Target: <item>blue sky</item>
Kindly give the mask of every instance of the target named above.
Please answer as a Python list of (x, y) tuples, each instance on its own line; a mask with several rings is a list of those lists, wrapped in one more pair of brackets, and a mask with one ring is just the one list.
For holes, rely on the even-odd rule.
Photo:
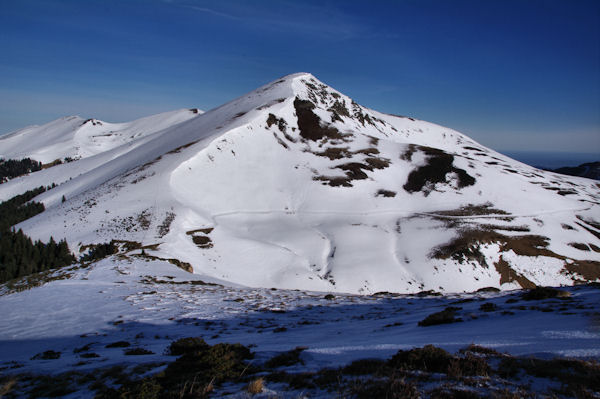
[(92, 0), (81, 1), (27, 0), (0, 0), (0, 133), (74, 114), (116, 122), (183, 107), (197, 107), (208, 110), (288, 73), (307, 71), (364, 105), (385, 112), (407, 115), (452, 127), (495, 149), (588, 152), (600, 153), (600, 1), (485, 0), (312, 1)]

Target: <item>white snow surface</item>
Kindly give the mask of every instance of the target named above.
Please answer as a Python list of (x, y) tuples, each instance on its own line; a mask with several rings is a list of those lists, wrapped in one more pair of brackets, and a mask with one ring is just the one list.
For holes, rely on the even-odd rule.
[[(0, 199), (5, 200), (34, 187), (59, 184), (34, 199), (44, 203), (47, 211), (16, 226), (35, 239), (65, 238), (74, 252), (85, 245), (113, 240), (134, 241), (148, 247), (146, 255), (188, 263), (199, 277), (222, 280), (231, 285), (369, 294), (381, 291), (412, 293), (424, 290), (447, 292), (471, 291), (488, 286), (511, 290), (524, 284), (565, 285), (597, 279), (600, 256), (600, 185), (591, 180), (541, 171), (508, 158), (451, 129), (419, 120), (380, 113), (360, 106), (341, 93), (325, 85), (309, 74), (301, 73), (282, 78), (202, 115), (185, 109), (124, 124), (101, 124), (72, 117), (15, 132), (0, 139), (0, 154), (6, 158), (30, 157), (44, 162), (71, 157), (77, 160), (14, 179), (0, 186)], [(405, 188), (411, 174), (436, 159), (447, 160), (451, 156), (451, 169), (415, 192)], [(300, 101), (311, 101), (311, 113), (330, 134), (313, 140), (302, 133), (297, 106)], [(460, 251), (450, 254), (439, 249), (468, 234), (475, 239), (458, 244)], [(465, 184), (463, 173), (473, 179), (472, 184)]]

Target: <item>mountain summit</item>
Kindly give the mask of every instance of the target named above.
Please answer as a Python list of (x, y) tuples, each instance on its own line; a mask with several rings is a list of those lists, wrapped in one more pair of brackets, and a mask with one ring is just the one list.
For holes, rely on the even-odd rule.
[(597, 280), (600, 276), (600, 187), (596, 182), (535, 169), (500, 154), (451, 129), (411, 118), (381, 113), (362, 106), (306, 73), (289, 75), (205, 113), (187, 110), (151, 116), (143, 127), (102, 128), (99, 134), (88, 134), (85, 148), (60, 142), (76, 143), (80, 135), (71, 133), (74, 127), (96, 130), (94, 121), (62, 119), (36, 129), (33, 141), (27, 128), (0, 139), (0, 153), (5, 158), (26, 156), (48, 163), (50, 148), (62, 147), (61, 158), (75, 159), (0, 185), (0, 199), (7, 199), (28, 189), (55, 182), (58, 186), (36, 197), (48, 207), (45, 212), (17, 226), (34, 238), (66, 237), (72, 249), (84, 251), (90, 245), (114, 240), (119, 243), (123, 265), (143, 265), (143, 258), (162, 259), (196, 273), (243, 285), (361, 293), (437, 291), (449, 292), (470, 291), (489, 286), (506, 289)]

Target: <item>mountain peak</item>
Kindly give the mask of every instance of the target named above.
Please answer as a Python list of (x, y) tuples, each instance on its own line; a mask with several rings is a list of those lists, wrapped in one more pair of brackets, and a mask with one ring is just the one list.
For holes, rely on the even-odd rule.
[[(470, 291), (489, 286), (505, 289), (599, 279), (600, 253), (598, 210), (599, 186), (587, 179), (568, 178), (531, 168), (487, 148), (457, 131), (423, 121), (381, 113), (364, 107), (307, 73), (296, 73), (280, 78), (204, 114), (188, 111), (159, 115), (127, 124), (87, 124), (70, 143), (95, 155), (24, 176), (0, 185), (0, 196), (6, 199), (25, 190), (53, 183), (60, 185), (35, 198), (46, 205), (47, 211), (17, 226), (34, 238), (65, 237), (76, 252), (80, 246), (112, 241), (130, 243), (122, 248), (123, 259), (166, 259), (196, 273), (244, 285), (364, 293), (381, 291), (412, 292), (431, 289), (445, 292)], [(41, 146), (34, 142), (26, 154), (38, 155), (69, 147), (58, 141)], [(6, 142), (0, 139), (0, 153), (5, 152)], [(49, 133), (40, 129), (40, 137)]]

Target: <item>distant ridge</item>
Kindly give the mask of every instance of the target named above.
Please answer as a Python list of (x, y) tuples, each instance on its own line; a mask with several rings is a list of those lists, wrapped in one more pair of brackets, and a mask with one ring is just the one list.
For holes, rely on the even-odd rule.
[(554, 172), (567, 175), (583, 177), (592, 179), (596, 180), (600, 180), (600, 161), (595, 162), (585, 163), (575, 167), (563, 167), (555, 169), (547, 169)]

